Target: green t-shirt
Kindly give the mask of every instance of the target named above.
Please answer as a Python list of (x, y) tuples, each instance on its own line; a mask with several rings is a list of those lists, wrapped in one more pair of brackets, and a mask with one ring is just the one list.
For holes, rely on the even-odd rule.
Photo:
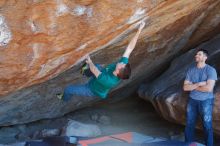
[[(96, 78), (94, 78), (89, 82), (89, 86), (93, 93), (98, 96), (102, 98), (106, 98), (109, 91), (114, 87), (118, 85), (121, 79), (114, 75), (113, 73), (116, 67), (117, 62), (110, 64), (102, 70), (100, 75)], [(128, 62), (128, 58), (124, 57), (122, 57), (118, 62), (123, 62), (121, 63), (127, 64)]]

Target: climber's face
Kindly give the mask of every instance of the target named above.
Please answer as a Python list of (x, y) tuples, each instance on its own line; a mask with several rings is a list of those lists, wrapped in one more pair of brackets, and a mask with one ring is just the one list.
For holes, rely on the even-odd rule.
[(119, 75), (120, 70), (124, 68), (126, 65), (127, 64), (121, 63), (117, 63), (115, 71), (117, 75), (118, 73)]

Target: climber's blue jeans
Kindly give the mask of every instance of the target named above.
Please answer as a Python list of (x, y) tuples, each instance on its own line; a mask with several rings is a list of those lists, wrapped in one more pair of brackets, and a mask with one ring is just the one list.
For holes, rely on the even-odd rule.
[(68, 85), (64, 90), (63, 100), (66, 101), (70, 100), (71, 98), (71, 97), (75, 96), (86, 97), (95, 97), (94, 93), (93, 93), (89, 87), (88, 82), (87, 84), (75, 85)]
[(185, 141), (188, 142), (193, 142), (194, 140), (194, 130), (195, 128), (198, 115), (201, 117), (203, 123), (203, 127), (205, 134), (205, 138), (206, 146), (213, 146), (213, 134), (212, 121), (212, 117), (213, 105), (214, 99), (209, 99), (202, 101), (196, 100), (189, 98), (188, 104), (187, 107), (187, 116), (185, 132)]
[[(89, 82), (94, 78), (95, 78), (94, 74), (93, 76), (91, 76), (88, 82), (88, 83), (83, 84), (79, 85), (68, 85), (64, 90), (63, 100), (66, 101), (70, 100), (71, 98), (71, 97), (75, 96), (86, 97), (96, 97), (96, 96), (91, 90), (89, 87)], [(95, 64), (95, 65), (100, 71), (104, 68), (99, 64)]]

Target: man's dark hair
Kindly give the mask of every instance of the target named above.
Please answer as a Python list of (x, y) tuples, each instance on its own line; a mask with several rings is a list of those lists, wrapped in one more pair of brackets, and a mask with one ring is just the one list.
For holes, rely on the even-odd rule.
[(129, 63), (127, 64), (126, 64), (124, 68), (120, 69), (120, 70), (117, 76), (121, 79), (126, 80), (124, 79), (129, 79), (129, 78), (131, 74), (131, 68)]
[(199, 49), (197, 52), (201, 51), (202, 52), (208, 57), (209, 56), (209, 52), (207, 50), (203, 49)]

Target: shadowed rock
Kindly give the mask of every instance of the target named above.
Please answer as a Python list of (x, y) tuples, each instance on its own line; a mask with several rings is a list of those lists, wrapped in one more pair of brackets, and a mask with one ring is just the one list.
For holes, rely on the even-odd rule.
[[(183, 82), (185, 78), (187, 69), (194, 63), (194, 57), (196, 53), (196, 48), (184, 54), (173, 61), (169, 69), (158, 78), (151, 83), (146, 83), (142, 85), (139, 89), (139, 96), (143, 98), (152, 102), (156, 110), (166, 119), (170, 121), (178, 123), (185, 124), (186, 105), (188, 100), (188, 93), (183, 91)], [(197, 48), (202, 48), (207, 49), (210, 53), (207, 63), (216, 68), (219, 77), (220, 69), (220, 34), (218, 36), (211, 40), (197, 47)], [(220, 120), (219, 113), (220, 115), (220, 86), (218, 82), (217, 83), (214, 91), (216, 99), (215, 97), (213, 116), (213, 126), (216, 133), (220, 135), (220, 128), (219, 124)], [(201, 122), (199, 126), (201, 129)]]

